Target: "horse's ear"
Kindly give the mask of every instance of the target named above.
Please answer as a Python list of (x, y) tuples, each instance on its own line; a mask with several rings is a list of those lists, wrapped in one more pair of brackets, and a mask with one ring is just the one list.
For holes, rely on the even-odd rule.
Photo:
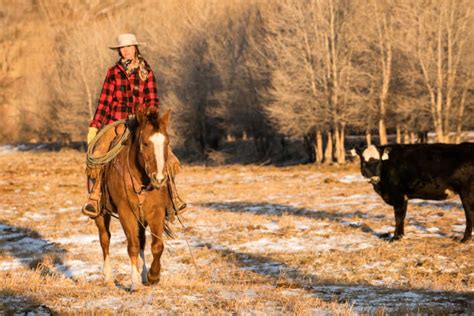
[(171, 114), (171, 110), (169, 108), (165, 113), (160, 119), (160, 123), (161, 122), (166, 125), (168, 125), (170, 121)]
[(150, 107), (146, 109), (146, 116), (149, 121), (155, 126), (159, 126), (159, 116), (158, 109), (155, 107)]

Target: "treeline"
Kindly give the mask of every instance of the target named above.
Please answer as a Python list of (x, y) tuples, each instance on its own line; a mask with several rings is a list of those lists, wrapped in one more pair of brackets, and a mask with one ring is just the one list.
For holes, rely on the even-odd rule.
[(2, 142), (35, 141), (50, 141), (65, 137), (75, 140), (84, 139), (88, 123), (94, 111), (106, 71), (117, 59), (117, 55), (108, 49), (119, 33), (131, 32), (148, 45), (141, 50), (156, 72), (163, 109), (172, 108), (174, 143), (188, 154), (204, 157), (230, 143), (241, 141), (253, 144), (257, 158), (268, 158), (285, 149), (289, 142), (297, 140), (304, 144), (309, 158), (317, 162), (344, 162), (347, 135), (365, 135), (366, 142), (371, 143), (373, 135), (382, 144), (387, 143), (389, 134), (394, 134), (397, 142), (411, 142), (433, 130), (437, 142), (461, 142), (464, 131), (474, 128), (474, 43), (473, 2), (469, 0), (364, 0), (329, 0), (217, 1), (197, 0), (163, 1), (33, 0), (15, 1), (2, 1), (0, 16), (2, 21), (0, 57), (0, 114)]

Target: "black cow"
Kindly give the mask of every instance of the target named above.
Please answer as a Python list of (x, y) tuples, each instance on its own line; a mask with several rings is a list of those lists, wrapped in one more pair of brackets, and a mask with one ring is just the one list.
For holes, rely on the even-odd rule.
[(361, 172), (364, 177), (369, 178), (369, 182), (373, 185), (375, 191), (382, 197), (385, 202), (394, 207), (395, 215), (395, 225), (394, 240), (400, 239), (404, 232), (404, 223), (407, 207), (407, 200), (415, 198), (437, 200), (443, 200), (459, 194), (464, 208), (466, 219), (466, 229), (461, 242), (465, 242), (471, 239), (474, 219), (474, 143), (463, 143), (458, 145), (450, 144), (429, 144), (370, 146), (363, 148), (356, 148), (355, 152), (359, 155), (361, 163)]

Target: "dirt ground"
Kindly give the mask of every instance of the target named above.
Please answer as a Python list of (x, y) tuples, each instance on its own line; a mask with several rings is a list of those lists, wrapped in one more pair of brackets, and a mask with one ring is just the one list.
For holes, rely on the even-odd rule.
[[(126, 240), (118, 220), (113, 219), (111, 251), (115, 285), (107, 285), (102, 282), (102, 257), (95, 222), (80, 214), (80, 206), (85, 200), (84, 154), (76, 151), (45, 152), (2, 150), (0, 157), (0, 315), (33, 311), (39, 314), (153, 314), (197, 313), (206, 314), (377, 314), (433, 313), (438, 314), (474, 314), (474, 242), (459, 244), (465, 227), (464, 211), (458, 198), (442, 202), (416, 200), (410, 201), (406, 222), (406, 238), (394, 243), (385, 240), (393, 230), (393, 210), (381, 200), (361, 176), (356, 165), (321, 167), (309, 165), (282, 168), (238, 165), (219, 167), (185, 166), (176, 183), (189, 206), (183, 217), (183, 226), (176, 222), (172, 225), (177, 237), (167, 241), (162, 259), (163, 268), (160, 284), (129, 292), (131, 270), (126, 249)], [(147, 266), (152, 262), (148, 243), (146, 254)]]

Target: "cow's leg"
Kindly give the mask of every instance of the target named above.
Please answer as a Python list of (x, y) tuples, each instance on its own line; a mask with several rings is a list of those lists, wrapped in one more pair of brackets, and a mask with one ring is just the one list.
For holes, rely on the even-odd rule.
[(131, 264), (131, 284), (130, 291), (136, 290), (142, 287), (141, 276), (139, 272), (139, 262), (138, 258), (140, 250), (139, 231), (139, 224), (135, 218), (123, 216), (119, 213), (120, 215), (121, 223), (127, 238), (127, 248), (128, 254), (130, 258)]
[(104, 213), (100, 215), (95, 219), (96, 226), (98, 227), (99, 235), (100, 242), (103, 254), (103, 268), (104, 282), (109, 285), (114, 285), (113, 280), (112, 267), (111, 269), (109, 249), (110, 243), (110, 221), (111, 217), (109, 213)]
[(153, 261), (147, 276), (150, 284), (158, 283), (160, 279), (160, 275), (161, 265), (160, 261), (164, 248), (164, 244), (162, 236), (164, 227), (165, 212), (165, 208), (163, 207), (155, 211), (150, 219), (149, 224), (152, 235), (151, 249), (153, 256)]
[(407, 208), (407, 199), (403, 199), (398, 202), (394, 204), (395, 222), (395, 230), (393, 240), (397, 240), (401, 239), (404, 234), (404, 222), (406, 214)]
[(144, 226), (140, 226), (139, 228), (139, 232), (140, 252), (140, 256), (142, 260), (142, 271), (141, 273), (142, 283), (145, 284), (147, 283), (147, 270), (145, 258), (144, 249), (146, 241), (145, 231), (145, 227)]
[(470, 188), (462, 192), (460, 195), (464, 210), (466, 219), (466, 226), (464, 235), (461, 241), (461, 242), (465, 242), (469, 241), (472, 237), (472, 230), (474, 222), (474, 189), (470, 189), (474, 186), (470, 186)]

